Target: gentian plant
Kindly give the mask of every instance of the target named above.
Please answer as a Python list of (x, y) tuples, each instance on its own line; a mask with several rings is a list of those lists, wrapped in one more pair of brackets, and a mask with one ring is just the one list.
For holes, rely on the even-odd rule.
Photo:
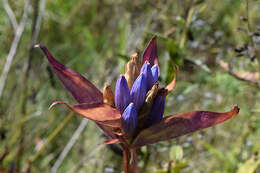
[(62, 101), (57, 101), (52, 104), (50, 108), (57, 104), (64, 104), (73, 111), (78, 114), (93, 121), (102, 129), (109, 139), (103, 142), (105, 144), (112, 144), (119, 143), (123, 150), (124, 168), (125, 173), (133, 172), (138, 173), (137, 162), (137, 158), (136, 149), (140, 147), (173, 138), (221, 123), (237, 115), (239, 111), (239, 107), (235, 105), (229, 112), (220, 113), (205, 111), (196, 111), (177, 114), (163, 117), (165, 105), (166, 96), (173, 90), (176, 83), (176, 76), (177, 70), (175, 70), (175, 76), (171, 83), (165, 87), (160, 87), (158, 79), (160, 70), (159, 68), (157, 52), (157, 40), (155, 36), (149, 43), (144, 52), (142, 58), (142, 62), (139, 62), (137, 54), (134, 54), (126, 65), (125, 74), (121, 74), (116, 82), (115, 91), (113, 92), (109, 84), (105, 84), (103, 92), (96, 88), (93, 84), (78, 73), (57, 61), (43, 45), (35, 45), (43, 51), (55, 73), (66, 88), (72, 95), (76, 99), (79, 104), (75, 105), (71, 105)]

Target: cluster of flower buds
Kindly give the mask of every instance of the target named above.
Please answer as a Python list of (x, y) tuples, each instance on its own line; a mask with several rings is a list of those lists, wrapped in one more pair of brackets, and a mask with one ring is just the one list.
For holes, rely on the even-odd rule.
[[(132, 87), (130, 85), (129, 88), (133, 88), (129, 91), (128, 87), (126, 86), (128, 94), (130, 92), (130, 97), (127, 96), (129, 96), (122, 88), (126, 87), (121, 85), (116, 85), (115, 93), (121, 93), (125, 98), (128, 97), (127, 100), (129, 100), (129, 102), (125, 102), (127, 107), (127, 105), (132, 105), (129, 103), (133, 103), (132, 109), (136, 109), (138, 111), (132, 111), (134, 112), (138, 112), (142, 113), (142, 112), (146, 111), (150, 112), (152, 110), (143, 110), (142, 107), (144, 104), (147, 97), (149, 98), (147, 94), (150, 90), (154, 85), (156, 86), (157, 90), (151, 90), (152, 91), (157, 93), (158, 89), (158, 84), (155, 83), (158, 81), (158, 72), (159, 70), (157, 64), (152, 67), (151, 66), (148, 62), (145, 62), (142, 67), (139, 75), (135, 80)], [(137, 117), (137, 118), (134, 119), (139, 119), (137, 114), (126, 115), (129, 113), (125, 110), (122, 116), (123, 118), (123, 126), (124, 130), (125, 124), (129, 124), (125, 118), (126, 117), (130, 116)], [(155, 104), (165, 105), (163, 104), (165, 103), (160, 103), (165, 101), (162, 99), (159, 101), (155, 102)], [(122, 98), (116, 97), (115, 96), (115, 101), (118, 102), (122, 102)], [(126, 80), (123, 75), (119, 77), (118, 81), (122, 80)], [(137, 125), (137, 121), (133, 121), (132, 124), (135, 124), (131, 127), (135, 128)], [(158, 115), (157, 112), (161, 110), (157, 109), (155, 114)], [(131, 132), (135, 129), (131, 129), (131, 131), (124, 131), (127, 132)], [(115, 107), (120, 110), (121, 112), (120, 107)], [(153, 100), (149, 100), (149, 102), (153, 102)], [(157, 107), (159, 106), (155, 105), (153, 106)]]
[(158, 81), (159, 75), (159, 68), (157, 64), (152, 65), (146, 60), (141, 67), (137, 54), (134, 54), (130, 60), (126, 65), (126, 69), (125, 74), (121, 74), (116, 83), (115, 90), (114, 101), (113, 99), (113, 95), (109, 86), (106, 84), (103, 91), (104, 102), (110, 105), (115, 107), (122, 115), (122, 126), (125, 134), (133, 134), (136, 130), (151, 126), (152, 125), (159, 122), (163, 116), (165, 102), (165, 98), (166, 94), (162, 90), (162, 88), (159, 92), (159, 85)]

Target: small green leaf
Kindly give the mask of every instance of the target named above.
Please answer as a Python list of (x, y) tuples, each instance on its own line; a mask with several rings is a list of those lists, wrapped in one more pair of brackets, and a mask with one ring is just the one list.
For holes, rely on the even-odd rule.
[(175, 146), (171, 147), (170, 152), (170, 159), (174, 161), (180, 161), (183, 157), (183, 151), (182, 147), (177, 145), (178, 146)]

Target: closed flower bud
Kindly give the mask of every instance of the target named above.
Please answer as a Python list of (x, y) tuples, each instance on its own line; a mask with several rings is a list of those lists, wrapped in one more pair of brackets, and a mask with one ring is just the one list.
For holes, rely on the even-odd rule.
[(145, 76), (147, 80), (147, 86), (148, 88), (146, 89), (150, 90), (154, 84), (154, 82), (151, 69), (151, 65), (147, 62), (145, 62), (142, 67), (140, 71), (140, 73), (144, 73)]
[(154, 83), (158, 81), (159, 75), (159, 69), (158, 65), (154, 65), (153, 67), (152, 65), (151, 72), (152, 70), (153, 81)]
[(132, 133), (135, 129), (137, 125), (138, 121), (138, 116), (136, 108), (134, 104), (132, 103), (130, 103), (124, 111), (122, 117), (122, 126), (125, 133)]
[(109, 84), (106, 83), (103, 89), (103, 99), (104, 103), (105, 103), (113, 107), (114, 107), (114, 94)]
[(133, 54), (132, 54), (131, 58), (134, 63), (135, 63), (135, 67), (136, 71), (135, 70), (136, 73), (134, 74), (137, 74), (136, 77), (137, 78), (140, 72), (141, 66), (140, 62), (139, 61), (138, 55), (139, 54), (135, 53)]
[(133, 84), (136, 78), (134, 74), (135, 72), (134, 62), (131, 60), (126, 64), (126, 68), (125, 77), (127, 81), (129, 89), (131, 90)]
[(127, 82), (124, 76), (125, 75), (120, 75), (120, 76), (117, 81), (115, 89), (115, 105), (118, 110), (122, 113), (129, 104), (130, 102), (130, 93)]
[(137, 53), (135, 53), (131, 56), (131, 60), (126, 64), (125, 71), (125, 77), (128, 83), (128, 84), (130, 91), (132, 87), (134, 82), (139, 75), (140, 71), (140, 65)]
[(153, 125), (161, 121), (163, 117), (165, 105), (165, 96), (163, 95), (158, 95), (155, 99), (149, 116), (146, 123), (146, 127), (152, 126)]
[(135, 81), (132, 88), (130, 95), (131, 95), (131, 101), (135, 104), (137, 111), (138, 111), (143, 104), (146, 96), (147, 88), (147, 81), (145, 76), (142, 72)]

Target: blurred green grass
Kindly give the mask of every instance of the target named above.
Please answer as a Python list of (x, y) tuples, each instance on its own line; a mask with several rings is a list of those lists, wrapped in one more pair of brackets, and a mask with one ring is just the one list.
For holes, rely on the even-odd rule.
[[(106, 81), (114, 86), (116, 79), (124, 70), (124, 64), (129, 56), (134, 52), (141, 54), (150, 38), (154, 35), (158, 36), (158, 47), (161, 70), (161, 83), (166, 84), (172, 75), (172, 68), (174, 64), (179, 64), (179, 69), (177, 87), (167, 99), (166, 115), (199, 109), (223, 112), (229, 110), (235, 103), (241, 107), (240, 112), (237, 117), (221, 125), (165, 142), (145, 147), (140, 150), (139, 166), (142, 172), (164, 172), (169, 170), (173, 172), (211, 173), (228, 173), (233, 172), (242, 173), (251, 169), (256, 172), (260, 171), (259, 165), (260, 135), (260, 90), (246, 82), (238, 80), (223, 70), (217, 63), (220, 60), (231, 63), (234, 71), (260, 72), (259, 63), (259, 42), (254, 44), (256, 59), (252, 61), (249, 55), (238, 56), (234, 50), (238, 46), (242, 44), (252, 45), (251, 38), (248, 34), (237, 29), (238, 27), (243, 28), (249, 32), (259, 32), (260, 16), (259, 10), (260, 2), (256, 0), (241, 1), (233, 0), (213, 1), (189, 0), (165, 1), (112, 0), (88, 1), (79, 0), (71, 1), (62, 1), (47, 1), (39, 36), (37, 42), (46, 45), (55, 57), (63, 63), (81, 73), (101, 89)], [(28, 79), (26, 80), (26, 71), (29, 54), (33, 21), (38, 1), (32, 1), (28, 21), (9, 73), (3, 95), (0, 100), (0, 156), (8, 148), (9, 153), (0, 163), (0, 169), (9, 170), (11, 166), (20, 163), (19, 173), (25, 171), (29, 161), (36, 153), (35, 147), (46, 140), (55, 130), (70, 112), (63, 105), (48, 110), (49, 105), (55, 100), (64, 100), (71, 103), (76, 103), (54, 75), (42, 53), (38, 50), (33, 50)], [(89, 122), (78, 140), (60, 166), (57, 172), (110, 172), (122, 172), (122, 157), (108, 146), (95, 150), (105, 139), (93, 123)], [(59, 133), (48, 144), (31, 165), (31, 172), (49, 172), (60, 154), (82, 120), (81, 116), (72, 116)], [(11, 24), (2, 4), (0, 4), (0, 69), (3, 69), (8, 52), (14, 36)], [(16, 16), (19, 20), (23, 12), (24, 0), (8, 1)], [(184, 155), (175, 161), (169, 151), (176, 145), (181, 147)], [(22, 142), (23, 150), (22, 155), (17, 155)], [(242, 17), (248, 17), (247, 21), (241, 20)], [(87, 157), (94, 150), (94, 156)], [(249, 5), (247, 11), (247, 1)]]

